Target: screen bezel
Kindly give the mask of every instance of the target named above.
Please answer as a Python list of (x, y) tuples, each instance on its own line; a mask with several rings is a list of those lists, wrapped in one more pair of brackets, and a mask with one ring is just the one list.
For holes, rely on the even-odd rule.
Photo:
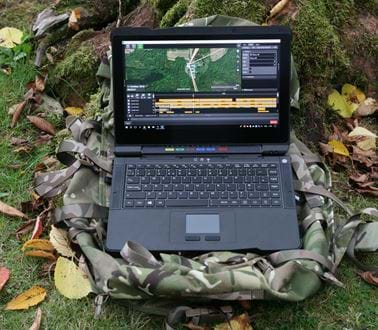
[[(121, 28), (113, 30), (111, 35), (112, 45), (112, 67), (115, 128), (115, 137), (116, 145), (136, 145), (140, 146), (147, 145), (214, 145), (218, 144), (237, 145), (245, 145), (267, 143), (287, 143), (289, 138), (290, 78), (290, 53), (291, 33), (289, 28), (281, 26), (271, 26), (267, 27), (255, 26), (245, 26), (241, 27), (185, 27), (154, 30), (146, 28)], [(124, 90), (124, 83), (125, 67), (122, 42), (132, 40), (198, 40), (236, 39), (281, 39), (280, 54), (280, 96), (279, 125), (275, 128), (252, 128), (246, 129), (228, 125), (210, 125), (193, 127), (177, 126), (170, 126), (163, 130), (127, 130), (124, 126), (124, 108), (126, 97)]]

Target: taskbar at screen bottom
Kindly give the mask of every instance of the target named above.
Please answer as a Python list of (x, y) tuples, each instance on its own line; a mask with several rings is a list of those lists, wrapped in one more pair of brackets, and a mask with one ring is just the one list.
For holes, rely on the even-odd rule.
[(125, 127), (128, 126), (195, 126), (224, 125), (228, 126), (255, 125), (271, 125), (268, 127), (273, 127), (279, 125), (279, 118), (277, 115), (273, 116), (261, 116), (258, 118), (253, 118), (252, 120), (250, 116), (230, 118), (231, 117), (217, 117), (216, 120), (213, 118), (208, 118), (204, 117), (200, 118), (175, 118), (171, 117), (169, 118), (165, 117), (155, 118), (134, 118), (130, 120), (124, 122)]

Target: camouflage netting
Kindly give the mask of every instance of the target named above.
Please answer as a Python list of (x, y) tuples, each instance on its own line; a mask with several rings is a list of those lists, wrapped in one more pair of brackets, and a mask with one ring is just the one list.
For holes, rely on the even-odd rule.
[[(193, 303), (224, 300), (281, 299), (289, 301), (300, 301), (314, 294), (320, 287), (323, 280), (342, 286), (335, 276), (336, 269), (346, 251), (354, 259), (354, 248), (372, 251), (378, 250), (378, 222), (362, 224), (361, 214), (378, 216), (378, 211), (373, 208), (354, 213), (330, 192), (331, 180), (329, 171), (313, 153), (292, 134), (289, 154), (292, 160), (296, 191), (301, 195), (302, 202), (298, 206), (299, 224), (303, 232), (303, 248), (299, 250), (282, 251), (266, 255), (259, 255), (252, 253), (213, 252), (190, 259), (176, 254), (160, 254), (157, 258), (137, 243), (126, 242), (120, 257), (116, 258), (104, 252), (104, 242), (106, 231), (107, 209), (109, 202), (109, 184), (112, 156), (109, 151), (113, 141), (113, 107), (111, 98), (110, 63), (106, 60), (101, 64), (98, 75), (102, 90), (101, 96), (102, 112), (98, 119), (83, 122), (77, 118), (68, 117), (67, 125), (72, 133), (73, 139), (61, 143), (57, 155), (58, 159), (66, 165), (67, 169), (45, 174), (37, 178), (35, 191), (41, 196), (52, 197), (64, 192), (63, 207), (55, 211), (55, 225), (68, 228), (71, 240), (79, 245), (88, 262), (93, 289), (101, 297), (106, 294), (118, 299), (141, 300), (150, 302), (145, 309), (151, 312), (164, 314), (168, 311), (161, 306), (161, 300), (175, 306), (182, 303), (189, 306)], [(238, 25), (253, 24), (248, 21), (222, 16), (213, 16), (203, 19), (197, 19), (187, 23), (191, 25)], [(291, 105), (298, 108), (299, 86), (294, 68), (291, 83)], [(333, 212), (334, 203), (346, 212), (346, 218), (336, 218)], [(159, 300), (159, 305), (153, 304)]]

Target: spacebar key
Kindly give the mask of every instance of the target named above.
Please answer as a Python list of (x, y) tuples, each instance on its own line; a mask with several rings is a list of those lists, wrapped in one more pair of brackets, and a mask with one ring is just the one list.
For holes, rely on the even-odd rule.
[(165, 205), (168, 207), (182, 207), (201, 206), (208, 206), (208, 201), (206, 200), (166, 200)]

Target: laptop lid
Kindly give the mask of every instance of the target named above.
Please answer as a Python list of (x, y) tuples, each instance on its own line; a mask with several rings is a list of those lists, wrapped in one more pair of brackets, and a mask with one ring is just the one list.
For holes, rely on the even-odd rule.
[(203, 145), (231, 145), (272, 144), (287, 143), (289, 136), (290, 42), (291, 34), (289, 28), (277, 26), (267, 27), (247, 26), (249, 27), (185, 27), (154, 30), (143, 28), (119, 28), (112, 32), (112, 44), (115, 130), (116, 146)]

